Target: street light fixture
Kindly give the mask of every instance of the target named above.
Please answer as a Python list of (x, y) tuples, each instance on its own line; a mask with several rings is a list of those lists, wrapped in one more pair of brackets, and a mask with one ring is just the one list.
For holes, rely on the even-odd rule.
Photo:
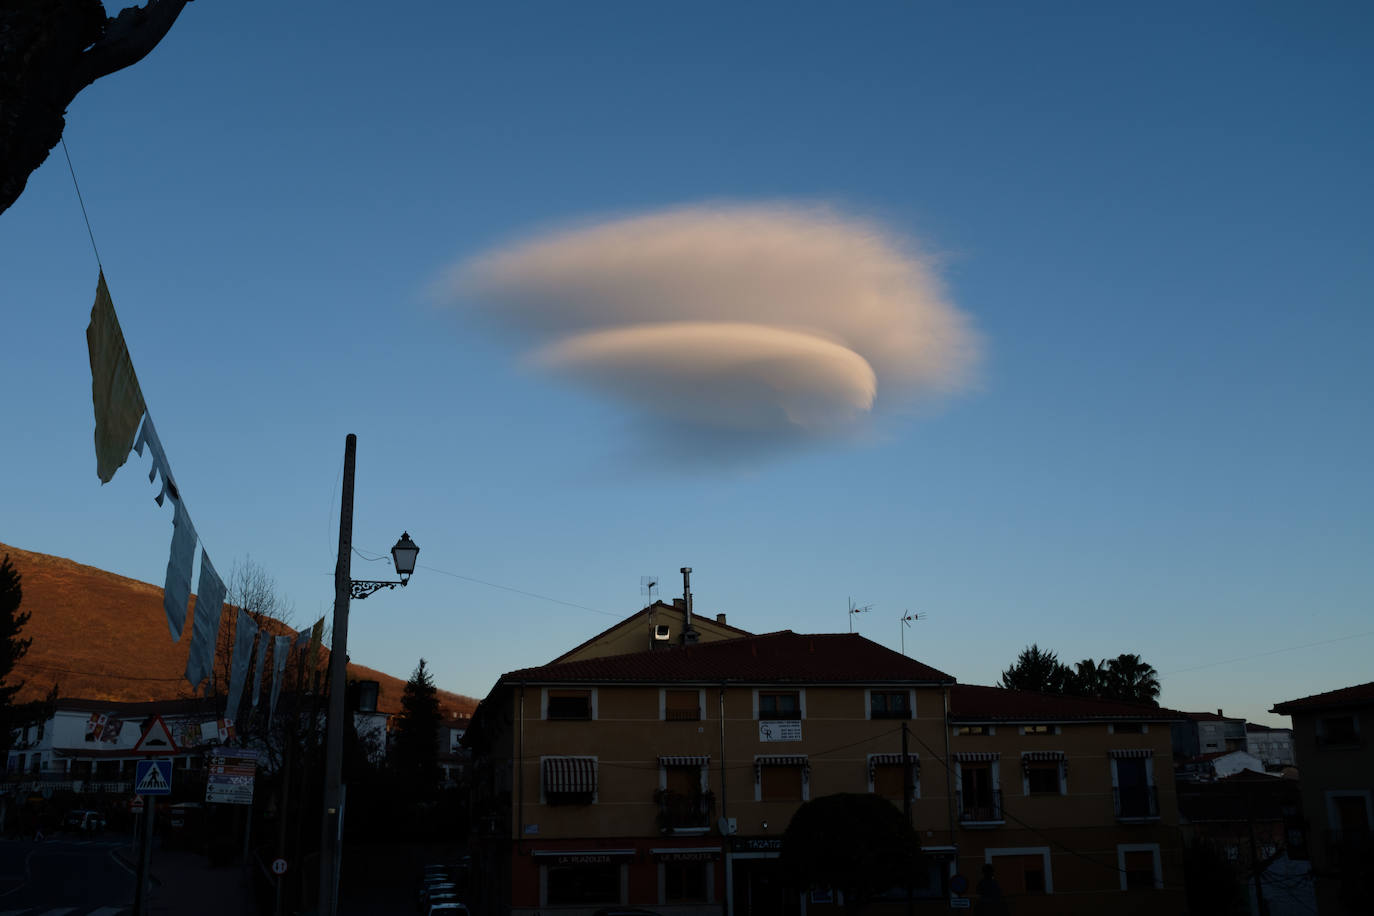
[(349, 580), (351, 599), (362, 600), (381, 588), (394, 588), (398, 585), (405, 587), (415, 569), (419, 548), (410, 538), (407, 531), (402, 536), (391, 550), (394, 566), (400, 579), (393, 581), (359, 580)]
[(363, 599), (380, 589), (406, 585), (414, 571), (419, 550), (406, 531), (391, 550), (398, 581), (352, 580), (351, 572), (354, 480), (356, 460), (356, 435), (347, 434), (341, 502), (339, 543), (335, 576), (336, 587), (329, 668), (329, 697), (323, 806), (319, 863), (319, 894), (317, 911), (323, 916), (336, 916), (341, 857), (345, 794), (342, 782), (342, 749), (345, 711), (348, 615), (350, 599)]

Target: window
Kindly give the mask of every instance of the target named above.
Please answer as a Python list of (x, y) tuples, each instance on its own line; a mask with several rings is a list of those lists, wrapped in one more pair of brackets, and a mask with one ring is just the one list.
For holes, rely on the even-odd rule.
[(708, 902), (707, 862), (684, 862), (668, 861), (663, 863), (663, 875), (664, 903), (674, 903)]
[(998, 762), (995, 754), (956, 754), (957, 766), (959, 813), (961, 822), (1002, 822), (998, 781)]
[[(903, 794), (908, 776), (903, 764), (903, 756), (899, 753), (868, 754), (868, 784), (870, 792), (891, 800), (900, 807), (903, 801)], [(920, 758), (915, 754), (907, 754), (906, 767), (910, 767), (911, 799), (919, 798)]]
[(1148, 890), (1162, 887), (1159, 848), (1157, 844), (1124, 844), (1118, 846), (1118, 866), (1121, 890)]
[(1319, 720), (1317, 736), (1319, 745), (1357, 745), (1359, 741), (1357, 724), (1353, 715), (1325, 717)]
[(1027, 794), (1036, 795), (1057, 795), (1061, 794), (1060, 781), (1061, 762), (1045, 760), (1032, 760), (1025, 763), (1026, 787)]
[(808, 799), (809, 765), (806, 757), (791, 755), (761, 755), (755, 757), (756, 783), (756, 801), (804, 801)]
[(1116, 816), (1120, 819), (1151, 819), (1159, 816), (1156, 788), (1153, 783), (1153, 769), (1149, 751), (1144, 749), (1110, 751)]
[(999, 848), (987, 849), (984, 860), (993, 867), (993, 876), (1001, 887), (1004, 896), (1041, 895), (1052, 892), (1052, 878), (1050, 872), (1050, 856), (1048, 847), (1025, 847), (1021, 848)]
[(909, 691), (879, 691), (875, 690), (870, 692), (870, 719), (908, 719), (912, 717)]
[(544, 800), (548, 805), (587, 805), (595, 802), (597, 786), (597, 762), (595, 757), (542, 757), (542, 785)]
[(1115, 723), (1112, 728), (1113, 734), (1140, 734), (1144, 733), (1144, 724), (1139, 722), (1124, 722), (1120, 723)]
[(664, 694), (664, 720), (669, 721), (698, 721), (702, 719), (699, 690), (689, 690), (667, 689)]
[(592, 693), (590, 689), (557, 689), (549, 688), (547, 699), (547, 718), (551, 720), (592, 720)]
[(1055, 727), (1050, 725), (1027, 725), (1023, 727), (1023, 734), (1028, 735), (1051, 735), (1055, 733)]
[(600, 864), (553, 865), (547, 867), (547, 905), (570, 905), (615, 904), (620, 902), (620, 880), (621, 866), (613, 863), (598, 863)]
[(967, 725), (963, 726), (956, 726), (953, 733), (957, 736), (985, 736), (994, 734), (992, 726), (974, 725)]
[(783, 692), (769, 692), (759, 691), (758, 700), (759, 719), (763, 720), (774, 719), (801, 719), (800, 695), (797, 691)]

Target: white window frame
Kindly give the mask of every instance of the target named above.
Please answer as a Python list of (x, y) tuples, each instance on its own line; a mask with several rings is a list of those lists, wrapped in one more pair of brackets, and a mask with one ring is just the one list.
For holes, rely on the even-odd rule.
[(1030, 725), (1043, 725), (1049, 728), (1048, 732), (1035, 734), (1026, 732), (1028, 726), (1024, 725), (1018, 726), (1018, 736), (1038, 737), (1043, 736), (1055, 736), (1061, 734), (1061, 726), (1050, 723), (1030, 723)]
[[(1148, 723), (1141, 722), (1139, 734), (1143, 735), (1149, 733), (1149, 727)], [(1108, 734), (1113, 735), (1117, 734), (1115, 723), (1108, 723)], [(1137, 734), (1137, 732), (1123, 732), (1120, 734)]]
[[(912, 785), (913, 789), (912, 801), (921, 799), (920, 780), (920, 756), (913, 753), (908, 755), (914, 772)], [(866, 755), (867, 791), (873, 795), (876, 791), (876, 785), (874, 777), (874, 765), (872, 761), (875, 756), (888, 756), (890, 755), (870, 753)]]
[(1158, 843), (1137, 843), (1135, 844), (1117, 844), (1117, 853), (1120, 890), (1127, 891), (1126, 852), (1151, 852), (1153, 856), (1154, 890), (1163, 890), (1162, 869), (1160, 847)]
[[(953, 737), (975, 738), (992, 737), (996, 735), (996, 727), (990, 724), (986, 725), (979, 723), (967, 723), (953, 726), (954, 732)], [(963, 735), (959, 734), (959, 728), (979, 727), (984, 729), (984, 735)]]
[[(1000, 772), (1000, 756), (992, 761), (955, 761), (955, 789), (956, 799), (962, 799), (962, 784), (963, 768), (966, 763), (990, 764), (991, 786), (994, 796), (1001, 791)], [(1002, 817), (996, 821), (971, 821), (966, 823), (980, 824), (985, 823), (1005, 823), (1005, 813)]]
[[(810, 774), (809, 755), (794, 755), (808, 758), (807, 762), (797, 765), (801, 770), (801, 802), (810, 801)], [(762, 796), (762, 776), (760, 771), (754, 781), (754, 802), (765, 802)], [(787, 802), (768, 800), (768, 803), (775, 803), (786, 804)], [(756, 762), (758, 756), (772, 756), (770, 755), (756, 755)], [(757, 761), (754, 767), (758, 767)]]
[(1039, 854), (1042, 858), (1045, 881), (1045, 895), (1053, 894), (1053, 881), (1051, 865), (1051, 852), (1049, 846), (1037, 846), (1035, 847), (991, 847), (985, 849), (985, 864), (989, 864), (996, 868), (996, 863), (992, 860), (998, 856), (1027, 856)]
[(1370, 829), (1374, 830), (1374, 793), (1369, 789), (1351, 788), (1353, 789), (1328, 789), (1323, 792), (1328, 829), (1346, 831), (1345, 825), (1338, 823), (1339, 817), (1339, 810), (1336, 806), (1335, 799), (1345, 797), (1362, 797), (1365, 805), (1366, 822)]
[[(660, 721), (666, 721), (666, 694), (669, 690), (678, 691), (685, 691), (693, 688), (687, 687), (661, 687), (659, 691), (659, 702), (658, 717)], [(706, 721), (706, 711), (705, 688), (697, 688), (698, 698), (699, 721)]]
[[(772, 693), (781, 693), (796, 692), (798, 696), (798, 703), (799, 719), (804, 721), (807, 717), (806, 712), (806, 687), (800, 687), (793, 688), (787, 687), (765, 687), (753, 687), (752, 696), (752, 716), (754, 721), (760, 721), (760, 703), (759, 698), (761, 692)], [(769, 721), (792, 721), (785, 719), (770, 719)]]
[[(699, 787), (702, 792), (709, 791), (709, 782), (710, 764), (709, 763), (698, 764), (699, 774)], [(666, 777), (668, 765), (659, 762), (659, 789), (666, 790)], [(598, 789), (599, 787), (599, 773), (598, 775)]]
[(566, 686), (556, 686), (542, 687), (540, 699), (540, 719), (544, 721), (580, 721), (578, 720), (550, 720), (548, 714), (549, 690), (590, 690), (590, 705), (591, 721), (595, 721), (599, 718), (598, 701), (598, 687)]
[[(707, 860), (702, 863), (705, 867), (706, 889), (706, 904), (713, 904), (717, 903), (715, 896), (715, 860)], [(657, 905), (662, 906), (670, 905), (666, 898), (666, 862), (660, 860), (656, 865), (657, 893)], [(675, 903), (674, 906), (686, 906), (703, 905), (693, 903)]]
[[(872, 720), (872, 706), (871, 699), (873, 693), (899, 693), (904, 688), (896, 687), (885, 688), (879, 687), (877, 688), (866, 688), (864, 694), (864, 714), (866, 720)], [(916, 690), (912, 688), (905, 688), (908, 696), (908, 704), (910, 719), (914, 720), (917, 716), (916, 705)]]
[[(1067, 795), (1067, 755), (1062, 751), (1055, 751), (1062, 755), (1056, 763), (1056, 770), (1058, 779), (1060, 797)], [(1025, 762), (1025, 751), (1021, 754), (1023, 797), (1032, 797), (1029, 787), (1029, 779)], [(1041, 793), (1033, 797), (1042, 797)]]

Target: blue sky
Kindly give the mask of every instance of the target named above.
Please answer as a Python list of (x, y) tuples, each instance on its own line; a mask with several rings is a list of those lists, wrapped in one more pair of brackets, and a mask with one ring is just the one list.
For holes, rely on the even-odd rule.
[[(248, 2), (192, 4), (150, 58), (85, 90), (69, 110), (66, 138), (140, 382), (197, 528), (220, 569), (248, 555), (275, 576), (301, 627), (330, 609), (344, 435), (359, 434), (355, 545), (376, 557), (407, 528), (423, 550), (412, 586), (353, 604), (350, 656), (403, 677), (424, 655), (444, 688), (482, 697), (500, 672), (543, 662), (641, 606), (640, 575), (660, 575), (670, 596), (690, 564), (698, 609), (751, 630), (845, 631), (847, 599), (874, 606), (856, 629), (897, 649), (904, 609), (929, 615), (907, 631), (907, 652), (970, 683), (989, 683), (1033, 640), (1070, 661), (1137, 651), (1164, 673), (1164, 704), (1258, 718), (1275, 702), (1371, 679), (1374, 487), (1371, 181), (1374, 16), (1366, 4), (1035, 4), (412, 4), (402, 17), (350, 2), (329, 9)], [(772, 427), (745, 431), (760, 448), (720, 455), (637, 377), (588, 380), (531, 359), (548, 341), (508, 320), (510, 300), (444, 280), (480, 258), (637, 219), (702, 211), (830, 214), (831, 224), (869, 229), (940, 286), (939, 303), (966, 323), (980, 355), (966, 385), (906, 403), (879, 366), (876, 406), (842, 434), (789, 436)], [(172, 527), (136, 457), (104, 488), (95, 477), (86, 328), (98, 270), (60, 146), (0, 221), (7, 439), (0, 539), (160, 584)], [(854, 315), (856, 302), (821, 298), (795, 317), (809, 327)], [(529, 307), (555, 325), (567, 304), (547, 295)], [(386, 565), (354, 557), (354, 577), (387, 577)], [(661, 460), (704, 440), (705, 459)]]

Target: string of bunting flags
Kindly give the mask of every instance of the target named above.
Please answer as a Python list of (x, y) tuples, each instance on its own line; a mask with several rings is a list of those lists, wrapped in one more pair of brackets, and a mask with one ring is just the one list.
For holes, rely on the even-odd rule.
[[(150, 458), (149, 482), (162, 482), (154, 501), (161, 507), (168, 498), (173, 504), (173, 529), (165, 580), (163, 606), (172, 641), (179, 642), (188, 616), (196, 548), (200, 544), (199, 578), (185, 676), (194, 693), (211, 674), (227, 588), (197, 533), (143, 394), (101, 269), (87, 333), (95, 422), (94, 439), (98, 477), (104, 485), (126, 462), (131, 451)], [(237, 710), (250, 667), (254, 670), (251, 701), (256, 708), (267, 657), (268, 633), (261, 633), (254, 663), (254, 645), (259, 629), (252, 617), (239, 608), (237, 618), (225, 717)], [(323, 616), (311, 628), (290, 636), (273, 637), (273, 675), (268, 716), (274, 715), (289, 651), (308, 647), (308, 666), (316, 666), (323, 632)]]

